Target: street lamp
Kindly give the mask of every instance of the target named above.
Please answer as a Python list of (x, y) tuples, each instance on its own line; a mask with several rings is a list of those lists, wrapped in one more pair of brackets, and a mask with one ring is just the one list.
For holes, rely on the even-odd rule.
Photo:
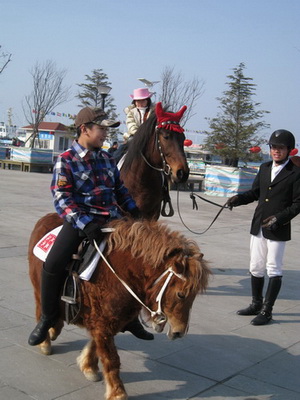
[(101, 85), (99, 86), (98, 87), (98, 91), (101, 96), (102, 100), (102, 109), (104, 112), (105, 103), (105, 99), (111, 90), (112, 88), (109, 86), (105, 85)]

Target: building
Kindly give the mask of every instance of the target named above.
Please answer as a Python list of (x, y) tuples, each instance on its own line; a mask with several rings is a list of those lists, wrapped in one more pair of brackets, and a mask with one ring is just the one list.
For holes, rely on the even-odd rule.
[[(53, 152), (53, 162), (58, 155), (70, 147), (74, 139), (74, 133), (70, 131), (68, 127), (63, 124), (55, 122), (41, 122), (39, 126), (38, 132), (38, 137), (36, 137), (35, 142), (33, 148), (38, 149), (49, 150)], [(30, 137), (33, 132), (33, 128), (31, 124), (22, 128), (26, 131), (25, 143), (25, 147), (31, 147), (31, 141)]]

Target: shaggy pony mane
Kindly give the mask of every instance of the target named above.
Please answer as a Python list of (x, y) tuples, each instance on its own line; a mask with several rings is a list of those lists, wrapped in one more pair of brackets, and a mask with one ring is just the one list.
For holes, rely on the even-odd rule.
[(150, 264), (155, 269), (159, 267), (168, 257), (172, 258), (173, 262), (182, 266), (184, 275), (186, 279), (185, 285), (187, 289), (198, 292), (204, 291), (208, 284), (208, 278), (211, 273), (206, 262), (202, 259), (203, 255), (198, 246), (193, 240), (187, 238), (177, 231), (171, 231), (164, 222), (152, 221), (135, 221), (126, 218), (119, 220), (113, 221), (108, 225), (116, 230), (108, 237), (108, 254), (114, 251), (114, 249), (123, 251), (130, 250), (133, 257), (142, 259), (145, 263)]

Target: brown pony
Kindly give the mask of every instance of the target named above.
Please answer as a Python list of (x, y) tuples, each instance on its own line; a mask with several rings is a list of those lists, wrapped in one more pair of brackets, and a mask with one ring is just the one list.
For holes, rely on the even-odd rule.
[(160, 215), (162, 202), (168, 194), (168, 189), (170, 182), (179, 183), (184, 182), (188, 179), (189, 171), (183, 147), (185, 137), (183, 133), (156, 127), (157, 123), (157, 118), (155, 114), (151, 114), (149, 118), (140, 126), (128, 146), (128, 151), (123, 165), (121, 168), (121, 177), (125, 184), (141, 211), (144, 218), (157, 220)]
[[(180, 338), (187, 332), (190, 311), (196, 295), (206, 289), (210, 272), (196, 243), (186, 238), (178, 232), (173, 232), (162, 223), (154, 221), (134, 221), (129, 219), (115, 220), (110, 225), (116, 230), (108, 237), (107, 248), (104, 253), (107, 260), (114, 269), (118, 277), (125, 281), (147, 308), (155, 331), (162, 332), (167, 322), (169, 326), (168, 335), (170, 339)], [(119, 375), (120, 361), (114, 341), (114, 336), (139, 314), (142, 306), (121, 283), (101, 258), (90, 281), (81, 281), (80, 290), (82, 305), (77, 325), (86, 328), (92, 339), (86, 346), (77, 360), (78, 366), (88, 380), (99, 380), (98, 358), (101, 359), (106, 387), (106, 400), (126, 400), (127, 394)], [(48, 232), (61, 224), (61, 220), (57, 214), (50, 213), (38, 221), (31, 235), (29, 246), (29, 271), (34, 290), (36, 305), (36, 317), (38, 321), (41, 315), (40, 292), (40, 281), (42, 262), (33, 255), (33, 249), (36, 243)], [(51, 340), (55, 340), (60, 333), (64, 324), (64, 315), (62, 306), (61, 318), (54, 328), (49, 329), (49, 336), (40, 346), (42, 353), (51, 354)], [(168, 283), (164, 291), (161, 290), (168, 279)], [(157, 297), (160, 292), (161, 302), (157, 302)], [(156, 312), (160, 307), (162, 312)]]

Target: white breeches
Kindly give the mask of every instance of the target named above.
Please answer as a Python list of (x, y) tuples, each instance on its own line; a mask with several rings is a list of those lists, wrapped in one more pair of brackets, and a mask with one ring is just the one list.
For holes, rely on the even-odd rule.
[(250, 272), (253, 276), (258, 277), (263, 277), (265, 273), (266, 269), (268, 277), (282, 276), (283, 257), (286, 243), (285, 241), (275, 241), (264, 238), (262, 234), (262, 229), (257, 236), (251, 235), (250, 244)]

